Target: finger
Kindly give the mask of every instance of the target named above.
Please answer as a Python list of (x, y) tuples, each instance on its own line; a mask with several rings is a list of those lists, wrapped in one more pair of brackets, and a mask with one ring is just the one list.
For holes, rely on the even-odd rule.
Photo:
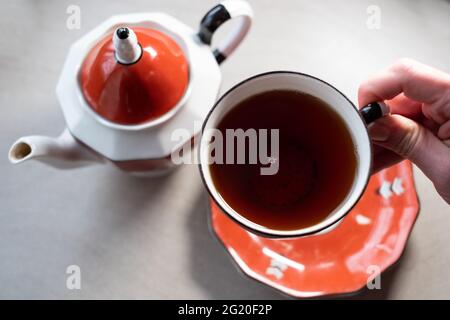
[(403, 92), (391, 99), (386, 101), (385, 102), (389, 105), (391, 114), (398, 114), (402, 115), (411, 119), (418, 120), (422, 117), (422, 103), (411, 99), (405, 96)]
[(447, 146), (450, 147), (450, 139), (447, 139), (442, 142)]
[(449, 89), (450, 79), (450, 75), (410, 59), (401, 59), (392, 66), (373, 76), (360, 85), (358, 96), (359, 104), (362, 106), (375, 101), (380, 101), (393, 99), (394, 97), (403, 92), (406, 97), (416, 101), (430, 104), (439, 100), (442, 96)]
[(399, 155), (412, 161), (433, 181), (440, 181), (447, 175), (450, 168), (450, 149), (437, 137), (431, 132), (411, 119), (398, 115), (388, 115), (378, 120), (369, 126), (369, 131), (372, 139), (375, 143), (395, 152)]
[(412, 119), (417, 122), (422, 124), (425, 127), (431, 131), (436, 134), (440, 126), (439, 124), (432, 119), (425, 116), (422, 111), (423, 103), (413, 100), (407, 97), (402, 93), (392, 99), (385, 102), (389, 105), (391, 114), (399, 114), (408, 118)]
[(422, 119), (422, 120), (417, 121), (417, 122), (421, 123), (424, 127), (431, 131), (433, 134), (437, 135), (438, 131), (440, 127), (439, 123), (438, 123), (432, 119), (426, 118), (428, 117), (423, 116)]
[(424, 116), (434, 121), (439, 124), (444, 124), (450, 117), (450, 87), (447, 92), (448, 92), (448, 97), (444, 97), (437, 102), (430, 104), (424, 103), (422, 109)]
[(439, 123), (432, 119), (431, 116), (429, 119), (423, 112), (424, 108), (424, 104), (420, 102), (412, 100), (401, 93), (392, 99), (385, 102), (389, 105), (391, 114), (399, 114), (420, 123), (435, 134), (437, 134), (440, 126)]
[[(404, 160), (405, 159), (392, 151), (377, 145), (374, 145), (374, 155), (372, 171), (372, 174), (374, 174), (381, 170), (389, 167), (399, 162)], [(377, 149), (378, 147), (378, 151), (375, 151)]]
[(373, 152), (374, 156), (375, 156), (384, 152), (389, 151), (391, 151), (381, 146), (374, 144), (372, 144)]
[(437, 134), (440, 139), (445, 140), (450, 139), (450, 120), (449, 120), (442, 125), (440, 127)]

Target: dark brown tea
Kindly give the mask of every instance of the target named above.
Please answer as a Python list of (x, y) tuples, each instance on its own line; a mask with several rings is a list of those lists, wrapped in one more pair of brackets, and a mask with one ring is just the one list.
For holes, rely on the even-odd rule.
[[(268, 164), (249, 164), (247, 160), (245, 164), (215, 164), (209, 165), (213, 182), (218, 191), (228, 205), (245, 218), (264, 227), (277, 230), (293, 230), (312, 226), (326, 219), (328, 215), (342, 203), (351, 189), (355, 177), (357, 161), (353, 141), (345, 124), (336, 112), (324, 102), (317, 98), (301, 92), (285, 90), (262, 92), (243, 101), (232, 110), (220, 121), (218, 128), (222, 133), (225, 141), (226, 129), (279, 129), (279, 150), (278, 157), (279, 165), (277, 173), (273, 175), (261, 175), (260, 169)], [(223, 148), (225, 160), (227, 150)], [(270, 156), (270, 142), (267, 149)], [(251, 148), (246, 148), (246, 153)]]

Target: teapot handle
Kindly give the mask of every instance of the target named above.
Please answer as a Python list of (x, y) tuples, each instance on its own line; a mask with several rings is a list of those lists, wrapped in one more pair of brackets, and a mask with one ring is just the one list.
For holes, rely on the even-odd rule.
[(234, 51), (249, 31), (252, 22), (253, 14), (251, 7), (246, 1), (238, 0), (225, 0), (208, 11), (201, 21), (198, 36), (203, 43), (210, 45), (213, 34), (222, 24), (228, 20), (240, 17), (239, 22), (226, 38), (212, 51), (217, 61), (220, 64)]

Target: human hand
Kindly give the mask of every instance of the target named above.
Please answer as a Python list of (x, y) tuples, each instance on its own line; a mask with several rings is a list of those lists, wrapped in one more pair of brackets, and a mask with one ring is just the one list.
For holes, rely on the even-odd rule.
[(369, 131), (374, 147), (374, 173), (407, 158), (415, 163), (433, 183), (438, 192), (446, 202), (450, 204), (450, 75), (410, 59), (401, 59), (397, 63), (373, 76), (368, 79), (360, 85), (358, 95), (359, 105), (364, 106), (371, 102), (384, 100), (391, 110), (391, 114), (377, 120), (369, 126)]

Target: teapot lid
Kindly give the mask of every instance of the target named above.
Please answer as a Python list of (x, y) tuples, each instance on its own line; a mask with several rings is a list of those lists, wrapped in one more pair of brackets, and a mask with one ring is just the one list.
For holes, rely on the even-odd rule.
[(85, 99), (92, 110), (105, 119), (113, 123), (123, 125), (139, 125), (156, 121), (165, 115), (174, 113), (187, 91), (189, 82), (189, 65), (184, 53), (178, 44), (171, 38), (160, 31), (154, 29), (139, 27), (127, 28), (119, 28), (96, 44), (87, 55), (81, 67), (80, 78), (81, 89)]

